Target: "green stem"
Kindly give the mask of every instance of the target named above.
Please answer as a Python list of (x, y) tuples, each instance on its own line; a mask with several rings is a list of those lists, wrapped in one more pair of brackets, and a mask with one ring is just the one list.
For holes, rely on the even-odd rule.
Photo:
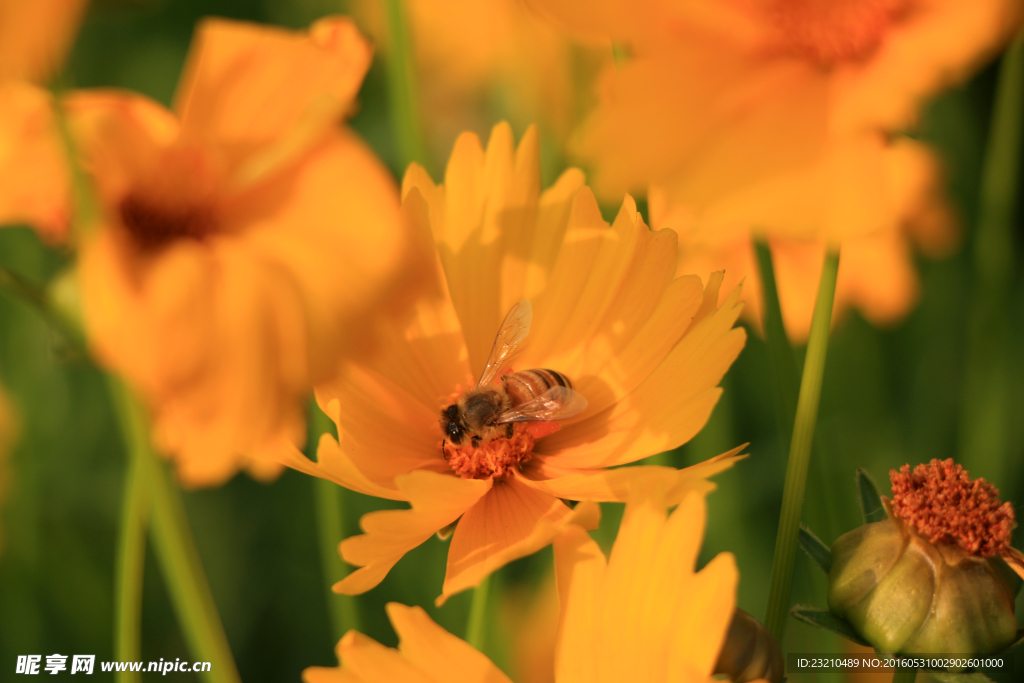
[(785, 331), (775, 278), (771, 252), (767, 243), (759, 238), (754, 244), (762, 287), (762, 321), (771, 367), (775, 397), (775, 410), (780, 432), (783, 452), (788, 452), (790, 447), (790, 429), (794, 422), (796, 409), (799, 382), (797, 366), (793, 351)]
[(426, 165), (427, 159), (419, 108), (411, 40), (404, 0), (389, 0), (385, 3), (391, 40), (391, 52), (387, 61), (393, 136), (397, 142), (399, 161), (403, 170), (413, 161)]
[(240, 683), (240, 679), (190, 531), (180, 491), (169, 475), (166, 466), (157, 460), (151, 445), (145, 410), (129, 389), (117, 379), (110, 378), (115, 405), (130, 452), (144, 464), (142, 469), (152, 502), (151, 513), (151, 527), (154, 549), (187, 643), (196, 660), (211, 662), (211, 671), (201, 675), (211, 683)]
[(894, 669), (892, 683), (913, 683), (916, 681), (917, 673), (917, 667), (899, 667)]
[(975, 288), (969, 331), (963, 421), (960, 443), (960, 460), (970, 469), (979, 464), (987, 479), (997, 481), (1008, 481), (1006, 450), (1009, 427), (1008, 394), (1009, 329), (1007, 318), (1014, 273), (1013, 222), (1020, 171), (1020, 152), (1024, 111), (1024, 38), (1019, 36), (1002, 58), (980, 191), (978, 220), (974, 237), (973, 257)]
[[(120, 532), (116, 583), (117, 591), (117, 610), (115, 632), (115, 657), (121, 661), (141, 661), (141, 631), (140, 627), (147, 527), (151, 503), (148, 479), (148, 450), (140, 445), (147, 441), (145, 417), (128, 396), (127, 391), (114, 377), (109, 377), (113, 395), (118, 404), (118, 414), (122, 416), (121, 425), (125, 442), (130, 445)], [(116, 679), (122, 683), (136, 683), (142, 680), (139, 672), (125, 671), (116, 674)]]
[(816, 422), (829, 337), (832, 308), (839, 262), (839, 252), (830, 250), (826, 255), (818, 290), (801, 381), (785, 482), (780, 520), (777, 534), (766, 613), (765, 624), (771, 634), (781, 643), (789, 604), (795, 553), (814, 431)]
[[(340, 557), (338, 546), (344, 535), (344, 497), (345, 489), (328, 480), (312, 477), (314, 485), (322, 568), (326, 585), (326, 596), (335, 642), (350, 630), (360, 630), (361, 622), (356, 596), (341, 595), (333, 592), (331, 586), (345, 577), (349, 570)], [(321, 434), (333, 432), (333, 424), (313, 400), (310, 409), (310, 452), (315, 455)]]
[(483, 651), (486, 638), (486, 615), (492, 575), (488, 575), (475, 589), (472, 598), (466, 633), (466, 641), (479, 651)]

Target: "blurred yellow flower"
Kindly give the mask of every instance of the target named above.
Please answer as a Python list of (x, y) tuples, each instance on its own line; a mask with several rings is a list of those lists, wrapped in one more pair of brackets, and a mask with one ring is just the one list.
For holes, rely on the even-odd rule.
[(260, 456), (278, 440), (304, 441), (304, 397), (314, 383), (330, 375), (338, 356), (367, 343), (370, 319), (378, 319), (399, 280), (406, 240), (401, 221), (397, 188), (371, 150), (336, 123), (350, 110), (371, 58), (370, 47), (348, 20), (329, 17), (302, 33), (221, 20), (206, 20), (199, 26), (172, 112), (141, 96), (113, 91), (73, 91), (63, 104), (81, 165), (94, 182), (99, 203), (98, 225), (84, 226), (79, 241), (79, 273), (86, 326), (91, 345), (102, 362), (127, 377), (153, 406), (156, 442), (176, 458), (181, 481), (192, 486), (219, 484), (244, 467), (258, 477), (275, 476), (281, 465)]
[[(702, 493), (690, 492), (670, 516), (656, 497), (629, 503), (609, 559), (581, 527), (570, 525), (555, 542), (555, 557), (561, 612), (555, 649), (555, 683), (619, 683), (626, 680), (647, 683), (709, 683), (733, 613), (738, 573), (732, 555), (721, 553), (698, 572), (694, 571), (705, 525), (706, 507)], [(400, 641), (398, 650), (387, 648), (352, 630), (336, 646), (341, 667), (333, 668), (314, 667), (304, 670), (305, 683), (381, 683), (393, 681), (457, 681), (466, 683), (505, 682), (510, 680), (479, 652), (435, 624), (421, 608), (390, 603), (387, 610)]]
[[(866, 201), (863, 189), (871, 186), (880, 157), (875, 133), (901, 129), (913, 123), (921, 100), (969, 72), (998, 49), (1019, 24), (1020, 6), (1013, 0), (855, 0), (839, 4), (817, 0), (648, 0), (639, 4), (605, 0), (530, 0), (531, 5), (574, 32), (607, 37), (630, 49), (632, 57), (623, 64), (606, 68), (597, 109), (583, 129), (579, 148), (595, 165), (595, 188), (614, 197), (626, 190), (644, 190), (651, 184), (662, 187), (671, 201), (703, 210), (720, 202), (741, 202), (774, 190), (804, 187), (828, 177), (827, 187), (837, 200), (847, 195)], [(836, 226), (814, 224), (815, 236), (845, 237), (846, 224), (836, 215)], [(860, 217), (851, 226), (858, 233), (877, 227)], [(816, 203), (822, 193), (807, 191), (797, 198)]]
[[(815, 0), (704, 0), (582, 3), (577, 0), (528, 0), (537, 11), (571, 33), (612, 39), (631, 55), (624, 63), (606, 68), (599, 87), (599, 104), (578, 132), (576, 151), (594, 165), (594, 186), (600, 195), (614, 199), (624, 191), (645, 191), (674, 220), (665, 224), (652, 217), (653, 227), (677, 226), (683, 213), (693, 226), (681, 240), (683, 263), (699, 258), (702, 272), (726, 268), (731, 278), (756, 274), (752, 267), (728, 267), (750, 259), (749, 235), (767, 237), (784, 260), (805, 261), (793, 286), (778, 283), (788, 330), (798, 340), (806, 335), (815, 292), (821, 260), (816, 256), (825, 241), (844, 244), (844, 261), (837, 294), (837, 315), (847, 303), (857, 305), (871, 321), (896, 321), (912, 306), (917, 290), (908, 227), (919, 242), (951, 244), (951, 223), (944, 213), (934, 159), (923, 146), (891, 135), (914, 124), (922, 100), (968, 74), (998, 50), (1020, 24), (1020, 4), (1014, 0), (859, 0), (837, 3)], [(746, 299), (753, 304), (757, 291), (748, 288)], [(756, 317), (756, 305), (746, 311)]]
[[(681, 445), (700, 431), (721, 393), (718, 382), (743, 347), (745, 332), (733, 326), (739, 314), (736, 289), (718, 307), (720, 272), (704, 286), (696, 276), (676, 277), (677, 240), (673, 231), (649, 231), (629, 197), (609, 227), (578, 170), (568, 169), (548, 191), (540, 192), (538, 131), (531, 127), (516, 151), (508, 124), (495, 126), (486, 153), (475, 134), (464, 134), (456, 143), (443, 185), (435, 185), (420, 167), (411, 165), (403, 184), (403, 211), (418, 231), (423, 260), (434, 270), (433, 291), (416, 301), (416, 316), (392, 330), (371, 361), (343, 363), (337, 378), (317, 386), (318, 403), (338, 425), (340, 443), (325, 435), (315, 464), (293, 449), (282, 456), (288, 465), (367, 494), (411, 502), (411, 509), (373, 512), (361, 520), (366, 534), (342, 542), (343, 559), (360, 567), (334, 589), (355, 594), (376, 586), (405, 553), (456, 521), (441, 600), (474, 585), (503, 564), (543, 547), (578, 514), (560, 500), (622, 501), (635, 487), (661, 482), (677, 500), (689, 490), (712, 488), (706, 477), (730, 466), (738, 450), (682, 471), (666, 467), (613, 468)], [(567, 377), (589, 404), (581, 414), (562, 422), (521, 422), (511, 437), (443, 449), (439, 414), (480, 377), (504, 315), (523, 298), (533, 301), (532, 328), (514, 369), (551, 368)]]

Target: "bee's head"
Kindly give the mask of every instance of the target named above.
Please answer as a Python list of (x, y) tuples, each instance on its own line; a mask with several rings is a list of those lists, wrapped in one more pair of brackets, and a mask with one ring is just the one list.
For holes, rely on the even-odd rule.
[(452, 404), (441, 411), (441, 425), (446, 439), (457, 445), (461, 443), (464, 431), (461, 422), (461, 413), (458, 404)]

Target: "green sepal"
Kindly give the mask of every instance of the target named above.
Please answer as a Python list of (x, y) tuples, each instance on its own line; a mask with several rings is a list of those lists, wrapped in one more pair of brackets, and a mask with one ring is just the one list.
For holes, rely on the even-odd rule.
[(888, 517), (881, 501), (881, 497), (876, 485), (868, 472), (862, 468), (856, 470), (856, 481), (859, 495), (858, 499), (865, 524), (883, 521)]
[(791, 612), (794, 617), (809, 624), (838, 634), (858, 644), (870, 647), (871, 645), (861, 637), (847, 620), (829, 611), (830, 610), (797, 605)]
[(800, 546), (821, 569), (828, 575), (832, 564), (831, 551), (829, 547), (822, 541), (808, 528), (801, 523), (799, 530), (798, 537), (798, 542)]

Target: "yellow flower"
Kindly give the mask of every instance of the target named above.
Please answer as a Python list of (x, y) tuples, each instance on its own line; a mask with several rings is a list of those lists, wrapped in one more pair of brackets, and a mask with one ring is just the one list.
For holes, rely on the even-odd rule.
[[(808, 262), (796, 278), (801, 286), (779, 285), (788, 329), (797, 340), (805, 336), (816, 287), (803, 284), (817, 279), (824, 242), (843, 243), (845, 261), (837, 292), (837, 313), (850, 302), (876, 322), (897, 321), (914, 303), (917, 287), (907, 226), (926, 243), (950, 243), (950, 224), (940, 197), (934, 161), (926, 148), (891, 135), (914, 124), (922, 100), (967, 75), (994, 54), (1020, 24), (1020, 5), (1013, 0), (851, 0), (839, 3), (816, 0), (708, 0), (582, 3), (575, 0), (529, 0), (536, 9), (571, 32), (614, 39), (632, 54), (625, 63), (605, 69), (599, 91), (599, 104), (579, 131), (576, 151), (594, 165), (594, 185), (599, 194), (613, 198), (623, 191), (645, 191), (668, 214), (687, 214), (694, 227), (680, 245), (698, 252), (703, 266), (713, 271), (749, 259), (751, 236), (767, 237), (784, 260)], [(731, 278), (756, 274), (755, 269), (727, 268)], [(756, 290), (746, 290), (747, 302), (756, 302)]]
[[(600, 189), (641, 190), (652, 184), (666, 187), (676, 201), (702, 209), (739, 191), (813, 165), (832, 164), (859, 183), (869, 182), (875, 142), (857, 137), (896, 130), (913, 124), (921, 100), (967, 74), (999, 48), (1020, 22), (1020, 6), (1013, 0), (853, 0), (839, 4), (813, 0), (652, 0), (639, 4), (613, 1), (529, 0), (533, 6), (575, 32), (612, 38), (630, 49), (633, 58), (605, 72), (600, 103), (584, 131), (580, 149), (596, 164), (595, 186)], [(841, 176), (833, 187), (842, 193)], [(809, 192), (802, 199), (816, 200)]]
[[(649, 499), (629, 503), (609, 559), (581, 527), (571, 525), (555, 542), (555, 557), (561, 612), (556, 648), (555, 683), (619, 683), (626, 680), (647, 683), (708, 683), (733, 615), (738, 574), (732, 555), (721, 553), (698, 572), (693, 572), (705, 526), (706, 508), (703, 493), (690, 492), (671, 515), (666, 516), (665, 504)], [(400, 641), (399, 650), (387, 648), (351, 630), (338, 644), (339, 668), (308, 668), (304, 673), (305, 683), (382, 683), (395, 680), (414, 681), (506, 682), (510, 680), (481, 654), (431, 621), (421, 608), (390, 603), (387, 610)]]
[(94, 182), (99, 203), (99, 223), (84, 230), (79, 243), (79, 274), (86, 327), (91, 345), (102, 362), (127, 377), (152, 405), (157, 443), (176, 458), (181, 481), (192, 486), (220, 484), (242, 467), (260, 477), (275, 476), (281, 465), (261, 455), (279, 439), (304, 440), (304, 398), (314, 383), (329, 376), (338, 357), (368, 343), (372, 321), (382, 317), (398, 283), (406, 242), (395, 183), (371, 151), (350, 132), (335, 125), (351, 107), (370, 61), (371, 49), (348, 20), (329, 17), (302, 33), (221, 20), (206, 20), (199, 26), (172, 112), (141, 96), (121, 92), (85, 91), (71, 93), (63, 104), (81, 165)]
[[(501, 565), (545, 546), (565, 525), (580, 516), (560, 500), (623, 501), (634, 488), (661, 483), (677, 500), (689, 490), (711, 488), (705, 477), (729, 467), (737, 450), (686, 470), (661, 467), (613, 468), (680, 445), (700, 431), (722, 391), (716, 386), (745, 343), (745, 331), (733, 327), (739, 312), (735, 290), (718, 307), (720, 272), (704, 286), (696, 276), (676, 277), (676, 235), (670, 231), (650, 232), (628, 197), (612, 225), (606, 224), (578, 169), (567, 170), (546, 192), (540, 192), (538, 132), (532, 127), (516, 151), (508, 124), (495, 126), (486, 153), (474, 134), (464, 134), (455, 145), (443, 185), (435, 185), (418, 165), (410, 167), (403, 184), (404, 215), (418, 229), (423, 259), (434, 269), (433, 290), (416, 301), (416, 316), (390, 331), (372, 361), (343, 363), (337, 378), (317, 386), (318, 402), (338, 425), (340, 443), (324, 436), (315, 464), (293, 449), (283, 456), (288, 465), (367, 494), (411, 502), (412, 509), (371, 512), (361, 522), (366, 534), (342, 542), (345, 561), (361, 566), (334, 589), (355, 594), (374, 587), (405, 553), (456, 521), (441, 600), (476, 584)], [(441, 433), (440, 414), (480, 378), (504, 315), (523, 298), (533, 302), (532, 327), (519, 355), (502, 373), (547, 367), (567, 378), (589, 405), (579, 416), (560, 422), (520, 422), (511, 437), (458, 444)]]

